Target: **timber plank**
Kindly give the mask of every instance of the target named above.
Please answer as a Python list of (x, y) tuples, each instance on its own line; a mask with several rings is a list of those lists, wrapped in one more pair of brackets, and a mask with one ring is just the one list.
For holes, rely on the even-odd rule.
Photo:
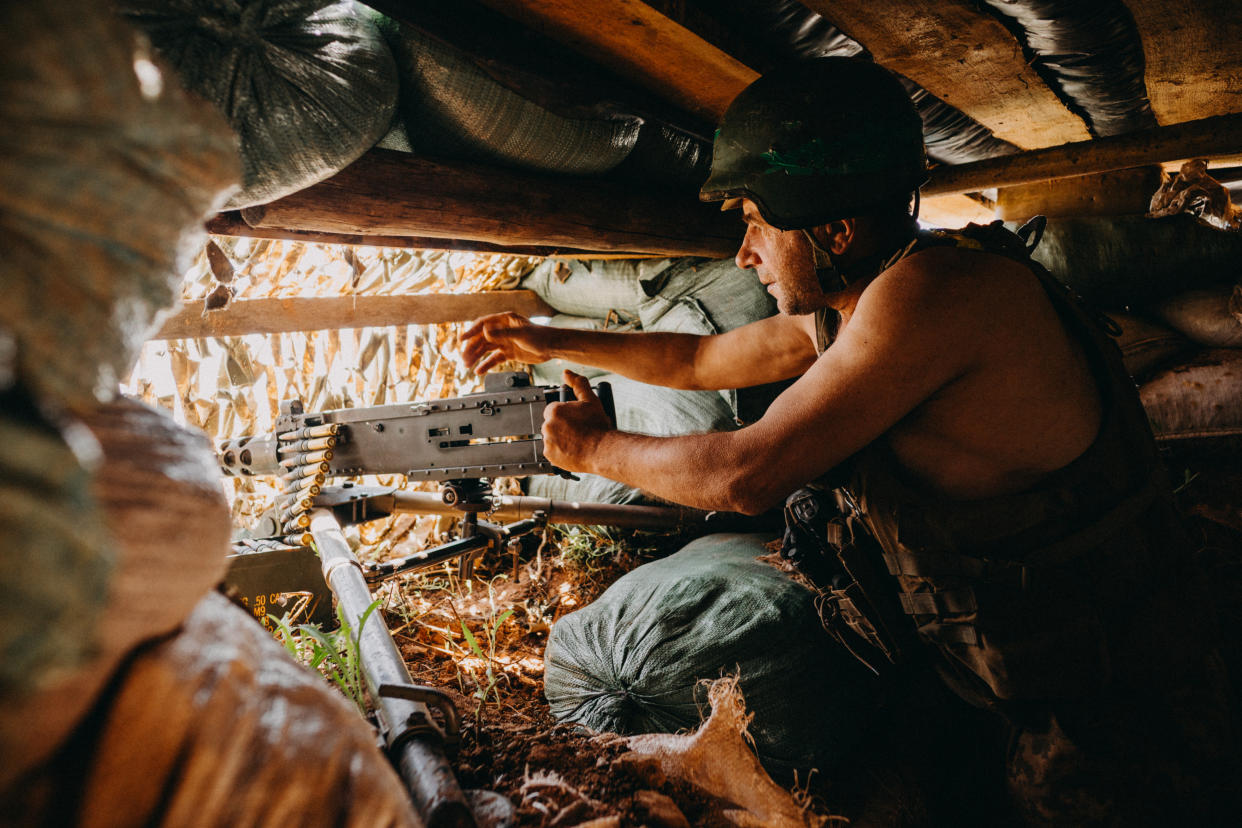
[(954, 194), (925, 198), (921, 201), (919, 219), (938, 227), (957, 229), (969, 223), (987, 224), (995, 218), (995, 207), (981, 199), (961, 194)]
[(716, 205), (702, 205), (692, 193), (640, 191), (616, 181), (541, 175), (462, 162), (437, 162), (407, 153), (374, 149), (332, 178), (266, 205), (242, 209), (242, 217), (250, 227), (291, 229), (357, 236), (417, 236), (479, 241), (500, 246), (532, 246), (597, 251), (728, 257), (734, 255), (744, 229), (738, 219), (721, 213)]
[(529, 289), (465, 294), (417, 294), (411, 295), (269, 298), (233, 301), (221, 310), (204, 313), (202, 302), (185, 303), (150, 339), (172, 339), (233, 336), (393, 325), (430, 324), (468, 321), (490, 313), (512, 311), (528, 316), (547, 316), (555, 312)]
[(714, 124), (734, 97), (758, 76), (757, 72), (640, 0), (483, 0), (484, 4), (565, 45), (623, 77)]
[(1068, 178), (1053, 179), (1000, 189), (997, 198), (997, 217), (1007, 221), (1025, 221), (1036, 214), (1050, 217), (1096, 215), (1129, 215), (1144, 214), (1148, 211), (1152, 197), (1162, 182), (1162, 172), (1159, 164)]
[(1242, 112), (1242, 22), (1238, 0), (1127, 0), (1126, 4), (1134, 17), (1141, 35), (1146, 65), (1145, 80), (1153, 111), (1162, 126), (1213, 116)]
[(1211, 159), (1234, 156), (1242, 151), (1242, 113), (1219, 116), (1089, 141), (1078, 142), (960, 165), (935, 167), (930, 172), (930, 181), (921, 189), (925, 197), (967, 192), (976, 192), (993, 187), (1006, 187), (1056, 178), (1062, 178), (1166, 162), (1171, 160), (1198, 157)]
[(825, 17), (868, 49), (878, 63), (911, 79), (931, 93), (964, 112), (1002, 138), (1026, 150), (1090, 139), (1084, 121), (1069, 111), (1026, 62), (1019, 43), (1004, 26), (966, 0), (908, 0), (879, 6), (872, 0), (806, 0), (804, 4)]

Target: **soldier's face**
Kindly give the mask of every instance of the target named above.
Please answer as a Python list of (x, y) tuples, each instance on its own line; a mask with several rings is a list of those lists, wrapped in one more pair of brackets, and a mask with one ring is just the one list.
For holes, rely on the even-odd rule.
[(755, 270), (757, 277), (775, 299), (780, 312), (790, 315), (801, 315), (811, 313), (825, 305), (825, 295), (820, 286), (815, 272), (811, 247), (804, 234), (798, 230), (782, 231), (766, 223), (751, 200), (747, 199), (742, 203), (743, 217), (746, 224), (746, 233), (735, 260), (739, 268)]

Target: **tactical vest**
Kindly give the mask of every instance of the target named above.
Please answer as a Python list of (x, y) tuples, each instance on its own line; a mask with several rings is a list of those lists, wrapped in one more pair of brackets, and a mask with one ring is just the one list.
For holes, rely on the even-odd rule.
[[(1012, 701), (1083, 697), (1104, 687), (1111, 681), (1110, 642), (1125, 634), (1126, 623), (1161, 587), (1161, 576), (1181, 564), (1186, 546), (1145, 414), (1114, 342), (1067, 290), (1030, 257), (1026, 242), (997, 223), (922, 236), (910, 253), (943, 243), (983, 250), (1018, 260), (1038, 277), (1067, 331), (1085, 351), (1102, 399), (1102, 421), (1095, 441), (1079, 458), (1022, 493), (972, 501), (956, 501), (927, 490), (905, 476), (885, 440), (876, 440), (835, 472), (830, 508), (803, 489), (787, 501), (787, 550), (819, 572), (807, 573), (820, 586), (821, 614), (829, 631), (875, 670), (932, 648), (933, 663), (950, 686), (966, 700), (984, 707)], [(834, 311), (816, 320), (823, 350), (835, 334)], [(813, 523), (825, 559), (810, 562), (805, 534)]]

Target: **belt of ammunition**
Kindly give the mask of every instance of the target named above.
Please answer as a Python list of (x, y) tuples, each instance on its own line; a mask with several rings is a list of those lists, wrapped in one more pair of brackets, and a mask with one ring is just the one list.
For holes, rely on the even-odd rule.
[(306, 452), (330, 449), (337, 445), (338, 439), (335, 435), (315, 438), (298, 440), (281, 444), (278, 449), (279, 453), (286, 454), (297, 452)]
[(310, 524), (310, 515), (304, 512), (288, 518), (288, 520), (282, 521), (282, 532), (289, 534), (294, 532), (299, 529), (306, 529)]
[(330, 463), (326, 461), (295, 467), (289, 472), (281, 477), (282, 482), (286, 485), (313, 478), (321, 485), (324, 481), (327, 473), (330, 469)]
[(293, 469), (298, 467), (321, 463), (332, 459), (333, 453), (329, 448), (328, 450), (308, 452), (298, 454), (292, 457), (288, 457), (280, 460), (280, 465), (287, 469)]
[(331, 423), (314, 426), (308, 426), (298, 429), (278, 434), (277, 437), (279, 442), (290, 442), (336, 435), (342, 426), (337, 423)]

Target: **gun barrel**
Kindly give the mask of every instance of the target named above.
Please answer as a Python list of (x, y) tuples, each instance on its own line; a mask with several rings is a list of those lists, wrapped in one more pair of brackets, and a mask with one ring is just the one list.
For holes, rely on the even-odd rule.
[(279, 462), (278, 441), (275, 435), (248, 436), (224, 441), (219, 445), (218, 458), (222, 472), (227, 476), (248, 476), (278, 474), (285, 472)]
[[(536, 512), (542, 512), (552, 524), (604, 525), (630, 529), (663, 530), (682, 528), (704, 524), (717, 514), (679, 506), (658, 506), (571, 501), (561, 501), (529, 496), (505, 496), (493, 499), (497, 507), (488, 513), (489, 519), (508, 522), (533, 517)], [(438, 493), (410, 491), (393, 492), (395, 499), (393, 511), (432, 514), (459, 514), (459, 510), (444, 503)]]

